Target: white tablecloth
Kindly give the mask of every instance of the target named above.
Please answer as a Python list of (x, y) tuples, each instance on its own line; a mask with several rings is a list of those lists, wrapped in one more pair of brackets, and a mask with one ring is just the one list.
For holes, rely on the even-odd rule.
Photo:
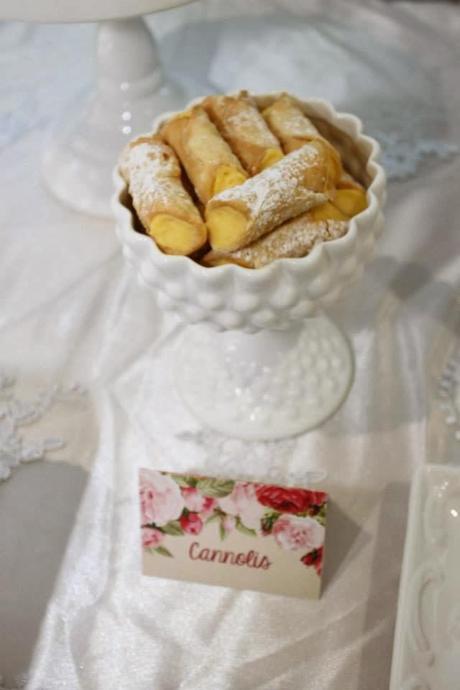
[[(351, 339), (356, 356), (356, 380), (343, 408), (319, 430), (285, 443), (245, 445), (206, 431), (185, 414), (176, 420), (167, 415), (176, 403), (167, 378), (154, 367), (154, 345), (169, 331), (150, 294), (141, 289), (124, 266), (110, 223), (98, 222), (62, 209), (41, 186), (38, 171), (44, 130), (53, 116), (72, 106), (90, 81), (92, 27), (37, 27), (24, 36), (5, 26), (1, 94), (2, 179), (0, 279), (0, 365), (16, 377), (15, 395), (19, 398), (38, 388), (78, 383), (89, 389), (86, 402), (57, 401), (42, 419), (45, 431), (71, 440), (65, 449), (53, 451), (57, 460), (86, 465), (92, 457), (92, 471), (40, 634), (28, 686), (32, 690), (125, 688), (130, 690), (231, 689), (386, 690), (388, 683), (409, 481), (432, 447), (430, 422), (435, 401), (435, 381), (458, 337), (458, 236), (460, 159), (454, 150), (460, 143), (460, 99), (458, 37), (460, 22), (454, 4), (307, 3), (285, 2), (192, 5), (154, 19), (167, 69), (183, 82), (190, 93), (247, 86), (256, 90), (287, 88), (305, 95), (323, 95), (362, 116), (368, 129), (382, 139), (390, 178), (385, 234), (362, 280), (331, 312)], [(318, 603), (142, 578), (138, 567), (136, 471), (139, 465), (299, 480), (318, 475), (332, 496), (323, 597)], [(8, 488), (12, 530), (1, 542), (6, 558), (13, 553), (17, 570), (34, 567), (40, 534), (17, 544), (13, 525), (30, 534), (41, 527), (40, 510), (35, 525)], [(6, 598), (26, 607), (33, 593), (15, 591), (12, 571)]]

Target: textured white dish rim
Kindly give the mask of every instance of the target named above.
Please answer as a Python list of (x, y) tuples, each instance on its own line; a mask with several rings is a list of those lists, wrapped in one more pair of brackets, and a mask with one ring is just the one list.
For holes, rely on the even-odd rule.
[[(356, 116), (350, 113), (337, 112), (330, 102), (319, 98), (312, 98), (299, 100), (350, 137), (355, 142), (364, 143), (370, 149), (366, 164), (366, 171), (372, 179), (367, 190), (368, 207), (350, 220), (347, 233), (340, 238), (320, 243), (306, 256), (297, 258), (279, 258), (259, 269), (249, 269), (233, 263), (211, 268), (203, 266), (186, 256), (165, 254), (157, 246), (151, 238), (136, 231), (134, 227), (132, 212), (122, 203), (121, 196), (129, 190), (116, 165), (113, 172), (115, 192), (112, 198), (112, 209), (115, 216), (121, 223), (118, 227), (125, 231), (126, 238), (133, 242), (143, 242), (150, 247), (155, 257), (162, 261), (175, 262), (177, 266), (186, 261), (186, 268), (201, 276), (209, 275), (210, 270), (215, 277), (243, 271), (246, 278), (253, 282), (264, 281), (279, 267), (289, 266), (291, 270), (301, 269), (305, 270), (309, 265), (313, 266), (327, 245), (328, 249), (334, 251), (333, 247), (353, 245), (356, 240), (358, 231), (358, 223), (363, 223), (376, 218), (380, 207), (384, 202), (377, 197), (377, 190), (383, 190), (385, 186), (385, 172), (377, 160), (381, 150), (378, 141), (362, 133), (363, 127), (362, 121)], [(177, 114), (202, 102), (205, 96), (191, 100), (181, 111), (172, 111), (162, 114), (155, 119), (152, 126), (152, 132), (156, 132), (162, 123)], [(262, 94), (252, 94), (257, 98), (279, 96), (281, 91)], [(354, 130), (352, 135), (346, 130)], [(339, 126), (345, 124), (349, 127)]]
[[(445, 479), (453, 478), (460, 483), (460, 467), (432, 463), (428, 463), (419, 467), (412, 481), (410, 492), (407, 515), (407, 524), (399, 588), (395, 629), (389, 690), (401, 690), (407, 686), (400, 683), (405, 680), (401, 677), (404, 654), (409, 643), (407, 633), (409, 613), (409, 598), (411, 577), (417, 570), (417, 553), (415, 549), (418, 536), (423, 529), (423, 520), (420, 514), (423, 508), (422, 500), (425, 483), (430, 474), (438, 474)], [(419, 686), (414, 686), (407, 684), (408, 690), (412, 687), (416, 690)]]

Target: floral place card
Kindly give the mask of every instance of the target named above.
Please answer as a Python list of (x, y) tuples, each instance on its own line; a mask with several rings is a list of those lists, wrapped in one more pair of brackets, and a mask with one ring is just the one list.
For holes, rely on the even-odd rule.
[(324, 492), (252, 482), (172, 473), (140, 469), (140, 498), (143, 557), (143, 573), (147, 575), (302, 597), (319, 598), (320, 592), (328, 495)]

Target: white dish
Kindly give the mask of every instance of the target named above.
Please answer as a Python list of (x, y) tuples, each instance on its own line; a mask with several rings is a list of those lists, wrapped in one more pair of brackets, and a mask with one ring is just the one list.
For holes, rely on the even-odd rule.
[[(318, 309), (333, 303), (350, 284), (358, 279), (365, 264), (372, 256), (375, 243), (383, 227), (382, 209), (386, 194), (385, 174), (378, 162), (380, 147), (376, 141), (363, 133), (363, 125), (357, 117), (351, 114), (337, 112), (330, 103), (320, 99), (303, 100), (309, 115), (323, 119), (352, 140), (360, 153), (366, 173), (369, 177), (367, 208), (349, 221), (349, 230), (342, 238), (318, 244), (306, 257), (278, 259), (260, 269), (250, 270), (230, 264), (210, 269), (202, 266), (187, 257), (163, 254), (147, 235), (135, 231), (134, 217), (128, 205), (127, 185), (116, 168), (113, 177), (116, 191), (112, 201), (112, 208), (117, 225), (117, 233), (125, 256), (136, 270), (141, 282), (154, 292), (162, 309), (172, 311), (189, 323), (207, 323), (219, 330), (242, 330), (248, 332), (258, 332), (268, 329), (284, 330), (315, 314)], [(153, 121), (152, 131), (157, 132), (162, 123), (176, 113), (168, 112)], [(278, 94), (267, 94), (256, 98), (259, 103)], [(187, 107), (201, 103), (203, 98), (196, 98)]]
[(409, 507), (409, 515), (401, 579), (394, 647), (390, 690), (459, 690), (460, 686), (460, 468), (437, 465), (428, 465), (419, 469), (413, 483)]
[[(330, 103), (317, 98), (302, 102), (308, 114), (331, 127), (345, 151), (355, 150), (360, 172), (368, 177), (368, 208), (350, 220), (348, 232), (339, 239), (319, 244), (306, 257), (280, 259), (254, 271), (230, 264), (208, 269), (184, 256), (165, 255), (148, 236), (135, 231), (135, 219), (130, 208), (127, 186), (116, 169), (114, 173), (115, 193), (112, 205), (123, 253), (136, 272), (139, 280), (153, 292), (161, 309), (172, 311), (186, 323), (198, 325), (186, 332), (177, 353), (176, 382), (184, 402), (200, 420), (221, 433), (250, 440), (272, 440), (300, 433), (321, 423), (337, 410), (346, 397), (353, 378), (353, 362), (349, 344), (335, 324), (321, 314), (323, 308), (336, 300), (349, 284), (356, 280), (370, 258), (383, 225), (382, 209), (385, 198), (385, 173), (377, 161), (380, 149), (377, 142), (363, 133), (361, 121), (353, 115), (336, 111)], [(276, 94), (256, 96), (259, 106), (264, 107)], [(173, 114), (167, 113), (154, 120), (153, 132)], [(203, 99), (196, 99), (190, 105), (198, 104)]]

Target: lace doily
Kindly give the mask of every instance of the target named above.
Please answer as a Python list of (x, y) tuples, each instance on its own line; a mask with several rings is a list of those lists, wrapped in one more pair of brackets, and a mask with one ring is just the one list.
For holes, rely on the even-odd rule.
[(58, 436), (48, 436), (38, 439), (30, 433), (30, 426), (44, 417), (58, 401), (71, 399), (76, 396), (80, 397), (84, 391), (78, 384), (66, 388), (55, 384), (36, 393), (33, 399), (20, 399), (15, 391), (15, 380), (12, 376), (0, 371), (0, 481), (10, 478), (12, 469), (20, 464), (40, 459), (44, 459), (48, 453), (61, 449), (65, 444), (64, 439)]

